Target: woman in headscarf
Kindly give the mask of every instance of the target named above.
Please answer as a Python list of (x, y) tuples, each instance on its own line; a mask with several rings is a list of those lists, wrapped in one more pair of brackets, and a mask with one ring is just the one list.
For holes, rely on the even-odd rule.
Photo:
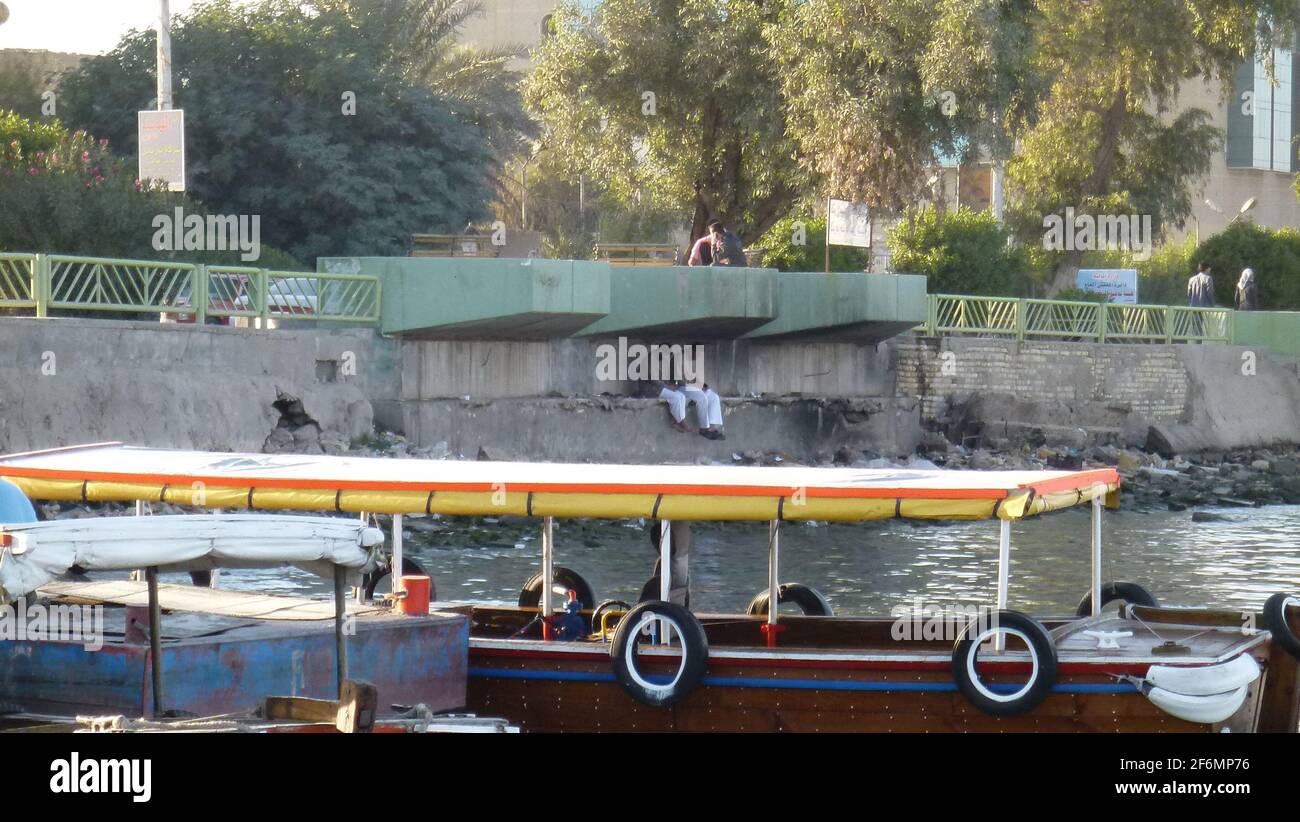
[(1235, 302), (1237, 310), (1244, 311), (1252, 311), (1258, 309), (1257, 290), (1253, 269), (1245, 268), (1241, 274), (1235, 290)]

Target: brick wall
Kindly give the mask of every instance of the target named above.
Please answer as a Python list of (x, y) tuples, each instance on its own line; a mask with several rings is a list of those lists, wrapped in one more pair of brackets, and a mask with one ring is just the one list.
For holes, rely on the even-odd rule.
[[(949, 397), (964, 398), (976, 393), (1007, 397), (1052, 410), (1059, 423), (1084, 426), (1098, 422), (1097, 409), (1109, 409), (1107, 416), (1140, 417), (1153, 422), (1185, 420), (1189, 412), (1190, 380), (1174, 346), (1015, 341), (995, 339), (901, 337), (892, 343), (897, 395), (921, 397), (923, 419), (932, 420), (942, 414)], [(1061, 411), (1075, 419), (1059, 419)]]

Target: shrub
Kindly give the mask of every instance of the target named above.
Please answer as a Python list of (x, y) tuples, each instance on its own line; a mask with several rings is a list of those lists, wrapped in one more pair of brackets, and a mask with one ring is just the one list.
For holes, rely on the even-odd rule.
[(924, 274), (929, 277), (928, 292), (1004, 296), (1023, 296), (1030, 285), (1030, 268), (1027, 255), (1021, 248), (1010, 246), (1008, 230), (998, 222), (991, 211), (975, 211), (965, 207), (941, 213), (930, 207), (910, 212), (887, 232), (887, 241), (892, 257), (892, 268), (901, 272)]
[[(767, 249), (762, 265), (784, 271), (824, 271), (826, 266), (825, 252), (826, 232), (826, 217), (811, 217), (791, 216), (778, 221), (755, 243), (755, 247)], [(830, 249), (830, 271), (865, 271), (869, 266), (872, 258), (869, 250), (837, 246)], [(798, 223), (802, 223), (802, 232), (799, 231)]]
[(1189, 260), (1184, 279), (1193, 273), (1197, 262), (1204, 260), (1210, 264), (1215, 282), (1216, 303), (1222, 306), (1233, 306), (1235, 286), (1242, 269), (1248, 267), (1255, 271), (1260, 308), (1267, 310), (1300, 310), (1300, 233), (1291, 228), (1272, 230), (1247, 222), (1237, 222), (1201, 243), (1195, 253), (1196, 259)]

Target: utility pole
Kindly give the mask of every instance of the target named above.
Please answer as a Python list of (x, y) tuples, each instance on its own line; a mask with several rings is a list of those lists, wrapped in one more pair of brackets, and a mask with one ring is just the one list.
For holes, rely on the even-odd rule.
[(173, 109), (172, 90), (172, 72), (169, 0), (159, 0), (159, 13), (157, 33), (157, 111), (169, 110)]

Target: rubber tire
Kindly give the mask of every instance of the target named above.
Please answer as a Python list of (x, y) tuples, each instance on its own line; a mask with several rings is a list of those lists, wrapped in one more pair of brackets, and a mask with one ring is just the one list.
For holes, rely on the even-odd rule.
[[(660, 598), (660, 589), (661, 581), (657, 571), (643, 586), (638, 599), (638, 603), (657, 601), (662, 601)], [(689, 609), (690, 605), (690, 595), (688, 589), (685, 600), (685, 607)]]
[[(552, 582), (576, 591), (578, 599), (584, 608), (591, 607), (596, 601), (594, 591), (583, 577), (570, 569), (555, 565), (552, 570)], [(535, 608), (539, 606), (541, 599), (542, 575), (539, 570), (522, 585), (518, 600), (519, 607)]]
[[(363, 578), (363, 592), (365, 601), (372, 601), (374, 597), (374, 592), (381, 580), (386, 577), (390, 576), (391, 569), (385, 568), (376, 573), (366, 574)], [(425, 575), (430, 576), (430, 601), (437, 601), (436, 588), (432, 576), (427, 574), (423, 568), (414, 560), (404, 556), (402, 562), (402, 569), (403, 575)]]
[(1041, 623), (1022, 613), (1009, 610), (990, 611), (989, 623), (994, 623), (1001, 628), (1012, 628), (1025, 634), (1038, 658), (1038, 675), (1024, 694), (1013, 701), (1002, 702), (991, 699), (979, 692), (970, 678), (968, 670), (969, 657), (976, 652), (978, 646), (969, 635), (981, 621), (973, 619), (961, 633), (954, 646), (952, 667), (954, 679), (959, 690), (970, 703), (987, 714), (997, 716), (1014, 716), (1033, 710), (1046, 698), (1056, 680), (1058, 661), (1055, 645), (1048, 631)]
[(600, 623), (603, 613), (608, 610), (614, 610), (616, 607), (625, 611), (630, 611), (633, 606), (629, 603), (620, 600), (612, 599), (607, 599), (599, 603), (592, 611), (590, 622), (590, 629), (593, 633), (600, 630)]
[[(798, 605), (805, 616), (833, 616), (833, 608), (827, 599), (818, 591), (808, 586), (798, 583), (785, 583), (778, 586), (778, 604), (792, 602)], [(749, 604), (747, 612), (750, 616), (767, 615), (769, 608), (770, 591), (764, 590), (755, 596)]]
[(1294, 601), (1300, 607), (1300, 596), (1283, 593), (1278, 593), (1271, 596), (1266, 602), (1263, 609), (1263, 624), (1271, 633), (1274, 641), (1296, 660), (1300, 661), (1300, 639), (1291, 629), (1285, 617), (1285, 609), (1288, 600)]
[[(1138, 584), (1127, 582), (1112, 582), (1103, 584), (1101, 591), (1103, 608), (1112, 601), (1121, 600), (1132, 605), (1147, 607), (1158, 607), (1158, 603), (1154, 595)], [(1090, 590), (1082, 598), (1076, 610), (1076, 617), (1088, 617), (1092, 615), (1092, 595)]]
[[(675, 704), (685, 698), (702, 682), (708, 663), (708, 640), (702, 624), (689, 610), (678, 605), (656, 600), (641, 603), (628, 612), (620, 622), (610, 646), (610, 653), (616, 679), (625, 692), (640, 703), (654, 707), (665, 707)], [(632, 678), (627, 663), (627, 647), (637, 639), (632, 629), (646, 612), (656, 614), (673, 622), (681, 642), (680, 648), (685, 657), (685, 664), (680, 677), (672, 688), (662, 691), (649, 691)]]

